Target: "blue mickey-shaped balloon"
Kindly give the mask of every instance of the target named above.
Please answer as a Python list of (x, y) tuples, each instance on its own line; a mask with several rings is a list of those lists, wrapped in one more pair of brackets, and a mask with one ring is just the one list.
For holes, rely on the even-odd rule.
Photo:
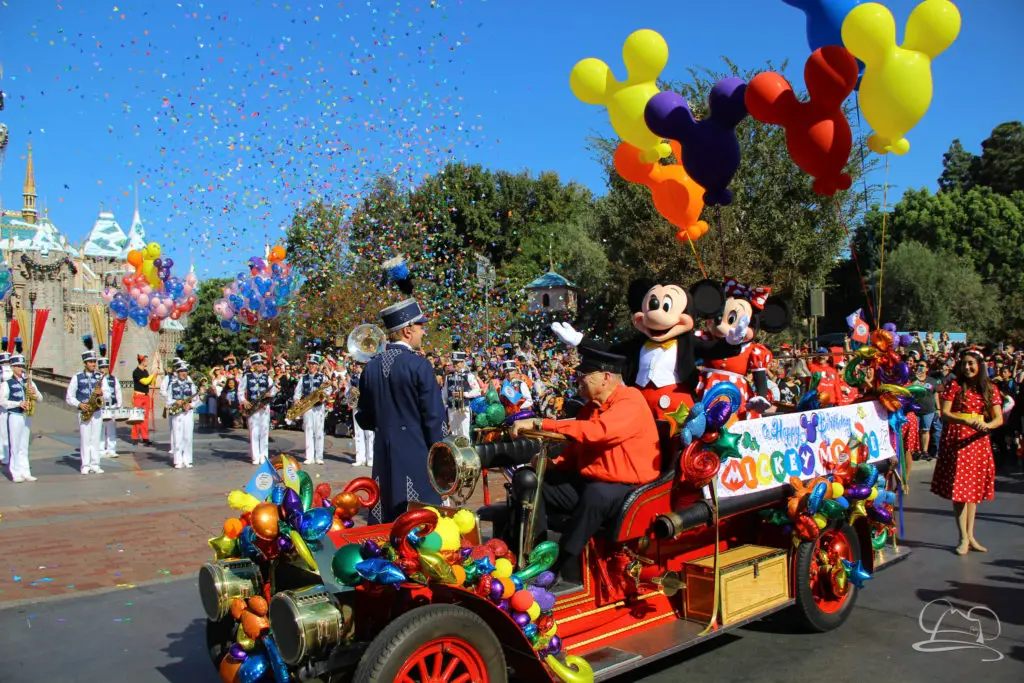
[(262, 316), (266, 319), (271, 320), (276, 318), (279, 312), (278, 306), (272, 299), (268, 298), (263, 301), (263, 307)]

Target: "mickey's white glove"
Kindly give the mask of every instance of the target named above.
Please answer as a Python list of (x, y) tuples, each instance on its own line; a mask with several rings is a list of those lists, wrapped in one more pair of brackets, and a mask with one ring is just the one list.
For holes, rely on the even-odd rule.
[(570, 346), (576, 347), (580, 344), (584, 337), (582, 333), (577, 331), (568, 323), (555, 322), (550, 325), (553, 332), (561, 341)]
[(746, 405), (747, 410), (756, 413), (762, 413), (772, 406), (771, 402), (763, 396), (755, 396), (747, 400)]
[(750, 320), (748, 316), (743, 316), (737, 323), (726, 335), (726, 340), (728, 344), (736, 346), (740, 345), (744, 343)]

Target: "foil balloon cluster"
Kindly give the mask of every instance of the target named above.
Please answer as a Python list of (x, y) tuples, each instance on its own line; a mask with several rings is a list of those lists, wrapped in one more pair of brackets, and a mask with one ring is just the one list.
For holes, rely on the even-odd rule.
[(521, 410), (526, 399), (512, 382), (506, 380), (501, 386), (500, 391), (492, 388), (483, 396), (475, 398), (470, 402), (470, 408), (474, 415), (474, 426), (481, 428), (496, 427), (506, 424), (510, 424), (516, 420), (534, 417), (532, 410)]
[(266, 500), (262, 500), (242, 490), (232, 491), (228, 496), (228, 505), (241, 512), (239, 517), (226, 519), (221, 536), (209, 539), (208, 543), (219, 559), (244, 557), (258, 562), (286, 561), (314, 573), (320, 572), (313, 553), (321, 548), (321, 540), (330, 531), (336, 531), (353, 526), (353, 519), (360, 509), (372, 507), (379, 499), (379, 488), (373, 480), (366, 477), (357, 478), (348, 483), (340, 493), (333, 495), (329, 484), (321, 483), (315, 487), (309, 475), (290, 457), (282, 455), (275, 458), (275, 468), (280, 471), (282, 480), (270, 487)]
[(889, 412), (894, 413), (900, 410), (906, 412), (917, 408), (913, 397), (926, 391), (925, 387), (911, 386), (911, 369), (901, 356), (898, 349), (911, 345), (910, 336), (897, 334), (895, 325), (888, 323), (883, 328), (872, 331), (869, 336), (869, 343), (857, 349), (852, 360), (848, 364), (844, 372), (844, 379), (852, 386), (858, 387), (862, 392), (875, 394)]
[(243, 327), (251, 327), (263, 320), (271, 320), (277, 317), (282, 307), (286, 306), (298, 290), (295, 276), (291, 274), (291, 266), (285, 262), (287, 252), (283, 246), (277, 245), (270, 249), (266, 258), (256, 257), (249, 258), (249, 271), (239, 273), (233, 282), (224, 288), (223, 297), (214, 302), (213, 308), (223, 329), (237, 333)]
[(550, 570), (558, 555), (558, 545), (551, 542), (541, 543), (531, 552), (523, 568), (516, 572), (516, 557), (501, 539), (493, 539), (484, 544), (473, 544), (470, 540), (476, 533), (476, 518), (469, 510), (460, 510), (451, 517), (442, 516), (435, 508), (429, 507), (404, 513), (391, 526), (387, 543), (380, 545), (371, 540), (344, 545), (334, 554), (332, 572), (338, 581), (349, 586), (358, 586), (365, 583), (383, 585), (407, 583), (427, 585), (434, 583), (455, 586), (489, 600), (510, 616), (541, 658), (561, 654), (562, 644), (553, 615), (556, 599), (550, 588), (556, 578)]
[(772, 509), (761, 512), (766, 521), (780, 526), (792, 534), (794, 544), (817, 540), (824, 530), (839, 527), (844, 521), (852, 525), (862, 518), (866, 518), (870, 524), (873, 549), (880, 550), (895, 533), (894, 507), (897, 502), (896, 493), (887, 489), (885, 481), (874, 464), (858, 462), (864, 451), (863, 444), (854, 436), (848, 445), (851, 458), (835, 466), (829, 475), (815, 478), (806, 483), (793, 476), (789, 482), (795, 493), (787, 500), (784, 510)]
[(183, 278), (176, 277), (171, 273), (175, 262), (170, 257), (162, 257), (162, 248), (159, 243), (151, 242), (143, 250), (132, 250), (127, 253), (126, 262), (135, 272), (122, 277), (122, 289), (107, 288), (100, 294), (118, 320), (131, 320), (140, 327), (148, 327), (154, 331), (159, 331), (163, 320), (169, 318), (175, 320), (192, 311), (198, 301), (195, 291), (198, 285), (198, 277), (192, 270)]
[(231, 602), (230, 613), (236, 624), (235, 642), (230, 645), (226, 654), (220, 661), (219, 672), (223, 683), (254, 683), (271, 679), (276, 683), (287, 683), (290, 679), (288, 669), (280, 654), (270, 628), (268, 616), (268, 602), (264, 596), (254, 596), (245, 601), (237, 597)]

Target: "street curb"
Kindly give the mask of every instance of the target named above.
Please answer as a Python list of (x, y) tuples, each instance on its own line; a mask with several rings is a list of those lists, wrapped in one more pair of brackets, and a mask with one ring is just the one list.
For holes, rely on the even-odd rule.
[(78, 591), (65, 594), (22, 599), (0, 604), (0, 613), (7, 611), (35, 605), (50, 603), (66, 600), (89, 597), (107, 594), (119, 591), (127, 591), (157, 585), (189, 580), (195, 583), (196, 578), (177, 577), (170, 579), (152, 579), (127, 585), (107, 587)]

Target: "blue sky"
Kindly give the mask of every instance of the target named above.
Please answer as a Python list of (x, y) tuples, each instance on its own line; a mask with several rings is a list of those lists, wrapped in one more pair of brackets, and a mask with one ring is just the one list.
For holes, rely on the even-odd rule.
[[(125, 230), (131, 218), (133, 193), (138, 183), (147, 231), (180, 265), (194, 259), (200, 275), (232, 273), (251, 255), (284, 236), (280, 228), (298, 205), (319, 194), (356, 202), (364, 182), (376, 172), (390, 172), (410, 183), (451, 158), (512, 170), (552, 170), (602, 192), (605, 179), (585, 148), (587, 135), (609, 129), (604, 111), (575, 100), (567, 84), (571, 65), (587, 55), (605, 58), (622, 77), (621, 44), (638, 27), (659, 30), (671, 48), (666, 77), (684, 77), (687, 66), (719, 66), (724, 55), (745, 67), (790, 60), (788, 76), (798, 84), (807, 52), (802, 13), (777, 0), (723, 0), (719, 2), (667, 2), (490, 0), (374, 2), (110, 1), (0, 0), (0, 87), (8, 93), (8, 107), (0, 116), (12, 134), (0, 179), (3, 208), (20, 208), (26, 141), (32, 140), (40, 204), (75, 243), (84, 239), (102, 205), (114, 211)], [(1024, 62), (1024, 46), (1017, 33), (1024, 24), (1024, 4), (1015, 0), (963, 0), (963, 29), (955, 44), (934, 62), (935, 94), (929, 113), (910, 134), (911, 153), (890, 159), (891, 198), (908, 187), (935, 186), (942, 154), (955, 136), (974, 152), (997, 123), (1021, 118), (1023, 95), (1012, 68)], [(916, 2), (888, 0), (901, 30)]]

